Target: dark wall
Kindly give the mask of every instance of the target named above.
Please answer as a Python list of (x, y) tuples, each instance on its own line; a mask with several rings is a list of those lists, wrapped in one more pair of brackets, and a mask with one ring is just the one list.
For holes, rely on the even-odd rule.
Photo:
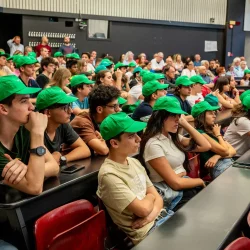
[(22, 37), (22, 15), (7, 14), (1, 13), (0, 14), (0, 21), (1, 25), (0, 30), (0, 48), (4, 49), (7, 52), (9, 52), (9, 48), (7, 44), (7, 40), (8, 40), (18, 35), (18, 36)]
[[(37, 38), (28, 39), (28, 31), (60, 32), (69, 33), (76, 33), (76, 41), (71, 41), (76, 43), (80, 53), (86, 51), (96, 50), (98, 54), (107, 53), (113, 55), (117, 60), (121, 53), (125, 53), (130, 50), (134, 52), (136, 55), (145, 51), (150, 58), (158, 51), (163, 51), (165, 55), (171, 54), (180, 53), (184, 56), (188, 56), (197, 53), (201, 54), (203, 59), (208, 59), (217, 58), (222, 61), (224, 57), (223, 40), (224, 30), (211, 29), (205, 28), (196, 28), (158, 25), (121, 22), (112, 22), (110, 26), (110, 40), (91, 40), (87, 39), (87, 29), (82, 31), (78, 27), (78, 25), (75, 21), (73, 27), (65, 27), (65, 21), (68, 20), (74, 21), (73, 19), (59, 18), (57, 23), (50, 22), (48, 17), (23, 16), (23, 34), (24, 42), (28, 43), (29, 40), (36, 41), (40, 40)], [(218, 41), (218, 52), (204, 52), (204, 40)], [(55, 39), (51, 38), (50, 42), (62, 42), (63, 39)]]
[[(240, 26), (234, 26), (233, 29), (229, 29), (227, 24), (226, 31), (226, 65), (227, 65), (232, 62), (233, 58), (237, 56), (244, 56), (245, 40), (244, 24), (245, 6), (245, 0), (228, 0), (227, 11), (227, 19), (228, 23), (231, 20), (240, 22)], [(227, 53), (230, 52), (234, 55), (232, 57), (228, 57)]]

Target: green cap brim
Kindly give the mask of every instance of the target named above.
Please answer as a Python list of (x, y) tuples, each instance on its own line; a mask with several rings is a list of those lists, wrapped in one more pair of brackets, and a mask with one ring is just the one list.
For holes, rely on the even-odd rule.
[(70, 103), (75, 102), (78, 98), (72, 96), (66, 95), (65, 97), (55, 103), (62, 104), (66, 104)]
[(8, 57), (6, 60), (8, 60), (6, 61), (13, 60), (13, 56)]
[(164, 89), (168, 88), (169, 86), (169, 84), (159, 84), (162, 86), (159, 86), (157, 90)]
[(10, 54), (6, 53), (4, 54), (0, 54), (0, 58), (1, 56), (5, 56), (7, 58), (11, 57), (10, 56)]
[(42, 89), (40, 88), (26, 87), (25, 88), (17, 92), (16, 94), (24, 95), (33, 94), (38, 92)]
[(127, 101), (127, 100), (121, 97), (118, 97), (118, 101), (119, 105), (122, 105), (126, 103)]
[(129, 127), (124, 130), (124, 132), (131, 133), (136, 133), (142, 130), (146, 127), (147, 123), (134, 121)]

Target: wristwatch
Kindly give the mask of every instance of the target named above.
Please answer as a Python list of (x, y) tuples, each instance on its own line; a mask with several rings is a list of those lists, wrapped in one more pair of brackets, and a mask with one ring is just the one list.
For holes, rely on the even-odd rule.
[(63, 166), (67, 164), (67, 158), (65, 156), (61, 156), (60, 159), (60, 166)]
[(40, 147), (34, 148), (29, 150), (29, 152), (35, 154), (39, 156), (41, 156), (45, 155), (46, 151), (46, 148), (42, 146), (38, 146)]

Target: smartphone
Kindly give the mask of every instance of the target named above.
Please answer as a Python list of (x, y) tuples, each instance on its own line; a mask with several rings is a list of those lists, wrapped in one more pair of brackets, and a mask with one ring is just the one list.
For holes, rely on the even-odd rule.
[(61, 173), (71, 174), (76, 172), (80, 170), (85, 168), (85, 166), (82, 166), (75, 164), (73, 165), (72, 165), (63, 169), (62, 171), (61, 169)]

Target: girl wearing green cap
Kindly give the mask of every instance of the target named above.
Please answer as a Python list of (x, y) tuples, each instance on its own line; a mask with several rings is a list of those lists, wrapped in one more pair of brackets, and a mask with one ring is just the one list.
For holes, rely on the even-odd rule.
[[(181, 108), (177, 98), (167, 96), (158, 98), (153, 108), (153, 112), (148, 122), (146, 130), (142, 138), (140, 152), (140, 159), (144, 164), (149, 172), (149, 177), (163, 197), (165, 207), (172, 210), (176, 211), (196, 194), (196, 187), (205, 187), (203, 180), (199, 178), (181, 178), (187, 176), (188, 160), (185, 153), (189, 151), (198, 152), (208, 151), (211, 145), (203, 138), (201, 134), (192, 127), (181, 114), (186, 114)], [(180, 125), (184, 129), (190, 134), (191, 138), (186, 138), (177, 133)]]
[(229, 167), (231, 166), (233, 162), (231, 158), (236, 152), (234, 148), (227, 142), (223, 138), (221, 134), (221, 126), (215, 124), (216, 115), (216, 111), (221, 107), (217, 106), (211, 106), (208, 102), (204, 101), (198, 103), (193, 106), (192, 110), (192, 114), (195, 119), (195, 127), (205, 138), (211, 145), (211, 149), (209, 151), (200, 153), (200, 176), (204, 177), (210, 174), (213, 179), (217, 177)]
[(250, 95), (245, 95), (242, 99), (242, 104), (235, 105), (232, 111), (232, 116), (234, 119), (229, 126), (224, 136), (225, 140), (231, 145), (235, 148), (236, 152), (237, 162), (241, 162), (248, 163), (250, 162), (250, 128)]
[(249, 86), (250, 72), (250, 70), (248, 69), (244, 71), (244, 75), (240, 82), (240, 85), (243, 86)]

